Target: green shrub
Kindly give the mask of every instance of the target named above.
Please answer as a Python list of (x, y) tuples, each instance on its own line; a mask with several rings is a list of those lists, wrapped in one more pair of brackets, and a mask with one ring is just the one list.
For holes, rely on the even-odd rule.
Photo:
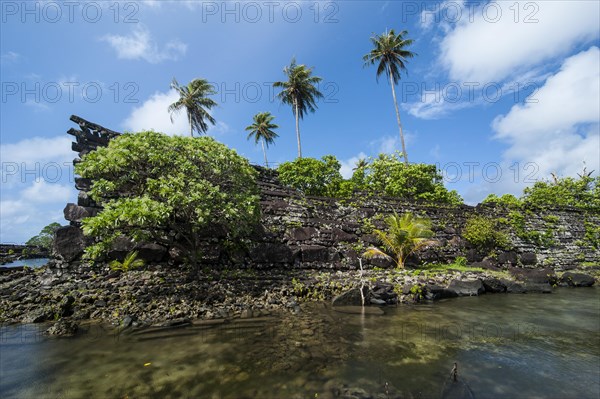
[(497, 247), (502, 248), (507, 248), (509, 245), (509, 241), (507, 235), (498, 229), (498, 223), (488, 217), (477, 215), (468, 219), (462, 233), (463, 237), (469, 242), (477, 248), (483, 250), (490, 250)]
[[(297, 189), (308, 195), (336, 197), (343, 179), (339, 171), (341, 166), (338, 160), (333, 156), (327, 155), (320, 160), (312, 158), (299, 158), (293, 161), (283, 163), (278, 167), (279, 179), (284, 184)], [(347, 191), (348, 187), (343, 188)]]

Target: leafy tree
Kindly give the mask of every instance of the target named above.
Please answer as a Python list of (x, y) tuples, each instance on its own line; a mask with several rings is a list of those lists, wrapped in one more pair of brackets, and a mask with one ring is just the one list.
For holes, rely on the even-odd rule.
[(429, 219), (417, 217), (409, 212), (400, 216), (395, 213), (384, 218), (388, 232), (375, 229), (373, 232), (382, 243), (382, 249), (374, 247), (369, 247), (362, 255), (367, 258), (381, 257), (392, 260), (396, 263), (397, 268), (404, 268), (404, 262), (408, 256), (433, 242), (430, 238), (434, 236), (431, 230), (431, 223)]
[(207, 121), (214, 125), (216, 120), (210, 115), (209, 110), (218, 104), (207, 96), (214, 95), (216, 92), (213, 86), (205, 79), (194, 79), (186, 86), (181, 86), (174, 77), (170, 87), (177, 91), (180, 97), (179, 99), (168, 107), (168, 110), (171, 114), (171, 122), (173, 122), (173, 114), (184, 110), (186, 111), (190, 127), (190, 135), (193, 136), (194, 129), (200, 134), (204, 134), (208, 129)]
[(268, 167), (268, 164), (265, 146), (267, 147), (275, 141), (273, 140), (279, 136), (272, 130), (278, 128), (278, 125), (271, 122), (275, 117), (268, 112), (261, 112), (253, 116), (253, 124), (245, 128), (245, 130), (250, 132), (247, 137), (248, 140), (254, 138), (256, 143), (261, 142), (263, 152), (264, 156), (265, 166)]
[(381, 154), (370, 162), (366, 179), (369, 189), (374, 193), (407, 199), (418, 200), (433, 203), (444, 203), (454, 205), (462, 204), (462, 199), (455, 190), (449, 191), (443, 186), (442, 176), (435, 165), (419, 164), (405, 164), (400, 160), (402, 155), (398, 152), (389, 155)]
[(38, 235), (30, 238), (25, 244), (31, 246), (37, 246), (49, 250), (51, 250), (53, 244), (55, 231), (56, 232), (61, 226), (58, 222), (53, 222), (43, 228)]
[(122, 262), (115, 260), (111, 261), (109, 265), (112, 271), (121, 271), (126, 272), (134, 268), (142, 267), (145, 263), (143, 259), (138, 259), (138, 251), (132, 251), (127, 254)]
[(297, 65), (294, 57), (289, 66), (285, 67), (283, 71), (287, 78), (287, 81), (279, 81), (272, 84), (276, 88), (280, 88), (283, 90), (278, 94), (278, 98), (285, 104), (291, 105), (295, 120), (298, 150), (298, 158), (302, 158), (301, 144), (299, 124), (299, 119), (302, 119), (307, 111), (314, 112), (317, 107), (316, 100), (323, 97), (316, 86), (323, 78), (312, 75), (312, 68), (309, 68), (304, 65)]
[(76, 173), (94, 181), (89, 195), (104, 208), (98, 215), (83, 220), (84, 234), (96, 237), (96, 243), (86, 249), (87, 256), (93, 259), (108, 250), (115, 239), (120, 236), (125, 236), (137, 242), (149, 240), (179, 249), (193, 266), (200, 260), (203, 237), (218, 226), (227, 240), (236, 240), (249, 233), (259, 217), (259, 197), (255, 178), (257, 173), (247, 162), (234, 151), (206, 136), (194, 139), (179, 136), (173, 137), (151, 131), (134, 134), (124, 134), (110, 141), (108, 147), (100, 148), (84, 156), (81, 163), (76, 164)]
[(576, 179), (571, 177), (561, 178), (555, 178), (554, 181), (538, 181), (533, 186), (525, 188), (523, 193), (522, 200), (524, 204), (528, 205), (544, 207), (551, 206), (570, 206), (584, 208), (600, 208), (600, 176), (593, 177), (589, 174), (583, 173)]
[(395, 86), (401, 78), (401, 72), (406, 70), (406, 64), (409, 58), (412, 58), (417, 54), (405, 49), (413, 43), (413, 40), (404, 38), (409, 33), (405, 30), (397, 34), (393, 30), (389, 30), (380, 35), (374, 35), (371, 39), (374, 48), (362, 58), (365, 62), (365, 66), (377, 64), (376, 78), (385, 73), (388, 77), (390, 82), (402, 147), (404, 162), (408, 165), (408, 159), (400, 116), (395, 90)]
[(343, 179), (339, 171), (341, 166), (338, 160), (333, 155), (326, 155), (319, 160), (312, 158), (298, 158), (291, 162), (285, 162), (278, 167), (279, 178), (282, 183), (297, 189), (309, 195), (322, 196), (330, 196), (335, 197), (338, 191), (339, 186)]

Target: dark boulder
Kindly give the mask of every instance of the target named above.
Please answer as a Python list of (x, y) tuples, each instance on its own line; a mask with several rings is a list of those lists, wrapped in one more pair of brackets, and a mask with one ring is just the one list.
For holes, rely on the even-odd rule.
[(537, 264), (537, 256), (535, 253), (531, 252), (525, 252), (527, 253), (522, 253), (520, 256), (520, 260), (523, 265), (533, 265)]
[(501, 264), (507, 264), (516, 265), (517, 263), (517, 253), (513, 251), (504, 251), (506, 252), (501, 252), (498, 256), (498, 262)]
[(74, 321), (67, 319), (61, 319), (48, 329), (44, 332), (49, 335), (56, 336), (71, 336), (76, 333), (78, 329), (78, 325)]
[(557, 281), (557, 277), (555, 273), (552, 269), (548, 268), (536, 269), (532, 269), (516, 267), (512, 267), (507, 270), (518, 279), (527, 283), (534, 284), (555, 284)]
[(361, 290), (359, 287), (353, 288), (333, 298), (332, 303), (333, 306), (363, 306), (363, 297), (364, 295), (365, 305), (368, 304), (369, 292), (369, 288), (366, 286), (362, 287), (363, 296), (361, 296)]
[(485, 289), (481, 280), (477, 279), (478, 280), (452, 280), (448, 288), (448, 290), (455, 292), (459, 296), (477, 296), (484, 293)]
[(307, 245), (300, 247), (301, 258), (302, 262), (326, 262), (330, 260), (329, 248), (317, 245)]
[(250, 256), (253, 262), (258, 263), (293, 263), (294, 259), (294, 254), (288, 246), (282, 244), (270, 243), (262, 243), (258, 245), (251, 251)]
[(575, 287), (587, 287), (591, 286), (595, 283), (595, 279), (593, 277), (586, 274), (580, 273), (569, 272), (565, 272), (560, 279), (560, 284), (563, 285)]
[(136, 247), (139, 257), (147, 262), (160, 262), (165, 256), (167, 252), (166, 248), (160, 245), (153, 243), (145, 243), (147, 244), (142, 244)]
[(454, 290), (448, 289), (437, 285), (431, 284), (427, 284), (424, 289), (424, 295), (427, 300), (437, 300), (441, 299), (457, 297), (459, 295)]
[(87, 240), (85, 238), (81, 229), (74, 226), (65, 226), (58, 229), (55, 234), (55, 238), (53, 244), (53, 256), (68, 262), (72, 261), (80, 257), (85, 249)]
[(482, 280), (482, 283), (484, 287), (486, 292), (495, 293), (501, 293), (506, 292), (507, 288), (506, 284), (502, 281), (498, 279), (490, 277), (487, 277)]
[(114, 240), (108, 253), (108, 258), (123, 261), (129, 252), (133, 251), (135, 247), (135, 243), (130, 239), (124, 236), (120, 236)]
[(333, 240), (337, 243), (342, 242), (355, 242), (359, 239), (358, 238), (355, 234), (351, 234), (344, 231), (338, 228), (334, 228), (332, 231), (332, 236)]
[(306, 241), (310, 240), (318, 235), (318, 230), (313, 227), (299, 227), (301, 228), (296, 228), (289, 232), (288, 239), (292, 241)]
[(86, 207), (77, 205), (73, 203), (68, 203), (63, 210), (64, 218), (69, 221), (79, 223), (85, 218), (95, 216), (98, 212), (97, 208)]
[(61, 317), (65, 317), (70, 316), (74, 313), (73, 308), (72, 306), (75, 301), (75, 300), (72, 295), (68, 295), (64, 297), (63, 298), (59, 304), (59, 313)]

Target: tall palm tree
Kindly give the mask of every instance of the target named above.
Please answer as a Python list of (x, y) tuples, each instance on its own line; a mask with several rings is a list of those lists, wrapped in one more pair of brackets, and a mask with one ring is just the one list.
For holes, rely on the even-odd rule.
[(430, 239), (433, 235), (431, 228), (431, 222), (427, 219), (414, 216), (411, 212), (399, 216), (395, 213), (385, 218), (385, 222), (388, 228), (387, 232), (382, 231), (375, 229), (374, 233), (382, 243), (383, 250), (375, 247), (369, 247), (362, 255), (367, 258), (381, 257), (395, 261), (398, 268), (403, 268), (406, 257), (427, 245), (434, 243)]
[(246, 127), (245, 130), (250, 132), (247, 138), (249, 141), (252, 137), (255, 139), (255, 143), (261, 142), (263, 152), (264, 156), (265, 166), (268, 167), (268, 164), (265, 146), (267, 147), (275, 141), (273, 140), (279, 136), (272, 130), (278, 128), (278, 125), (271, 123), (274, 118), (275, 117), (268, 112), (261, 112), (253, 116), (253, 124)]
[(417, 54), (405, 49), (412, 44), (413, 40), (403, 38), (409, 33), (405, 30), (396, 35), (393, 29), (380, 35), (375, 35), (371, 37), (371, 41), (374, 47), (370, 52), (363, 57), (366, 66), (378, 63), (376, 74), (377, 80), (381, 74), (385, 73), (388, 77), (390, 82), (395, 108), (404, 158), (404, 162), (408, 165), (408, 159), (400, 116), (395, 90), (395, 86), (401, 78), (401, 72), (406, 70), (406, 63), (409, 58), (413, 58)]
[(307, 111), (313, 112), (317, 109), (316, 100), (323, 97), (322, 93), (314, 86), (322, 80), (322, 77), (312, 76), (312, 68), (309, 68), (304, 65), (297, 65), (294, 57), (289, 66), (285, 67), (283, 71), (289, 80), (276, 82), (272, 85), (277, 88), (282, 88), (282, 92), (278, 93), (278, 98), (285, 104), (291, 105), (295, 118), (298, 152), (298, 157), (302, 158), (299, 124), (299, 119), (303, 119), (304, 115)]
[(216, 120), (207, 112), (213, 107), (218, 104), (207, 96), (216, 94), (214, 87), (205, 79), (194, 79), (186, 86), (181, 86), (174, 77), (170, 87), (179, 93), (180, 98), (168, 107), (168, 110), (171, 114), (171, 122), (173, 122), (173, 114), (180, 112), (183, 108), (186, 111), (190, 127), (190, 134), (193, 138), (193, 131), (195, 130), (200, 134), (204, 134), (208, 129), (207, 121), (214, 125)]

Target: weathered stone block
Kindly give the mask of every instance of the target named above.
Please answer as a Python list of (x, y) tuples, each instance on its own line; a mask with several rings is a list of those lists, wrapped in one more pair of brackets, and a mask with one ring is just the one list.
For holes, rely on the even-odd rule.
[(535, 265), (537, 262), (537, 256), (535, 253), (531, 252), (525, 252), (520, 255), (520, 260), (523, 265)]
[(326, 262), (330, 260), (329, 257), (330, 256), (328, 248), (323, 246), (317, 245), (308, 245), (300, 247), (301, 258), (302, 262)]
[(74, 226), (65, 226), (58, 229), (55, 234), (55, 239), (54, 239), (52, 252), (54, 257), (58, 258), (67, 262), (70, 262), (78, 258), (82, 255), (86, 245), (86, 240), (81, 229)]

